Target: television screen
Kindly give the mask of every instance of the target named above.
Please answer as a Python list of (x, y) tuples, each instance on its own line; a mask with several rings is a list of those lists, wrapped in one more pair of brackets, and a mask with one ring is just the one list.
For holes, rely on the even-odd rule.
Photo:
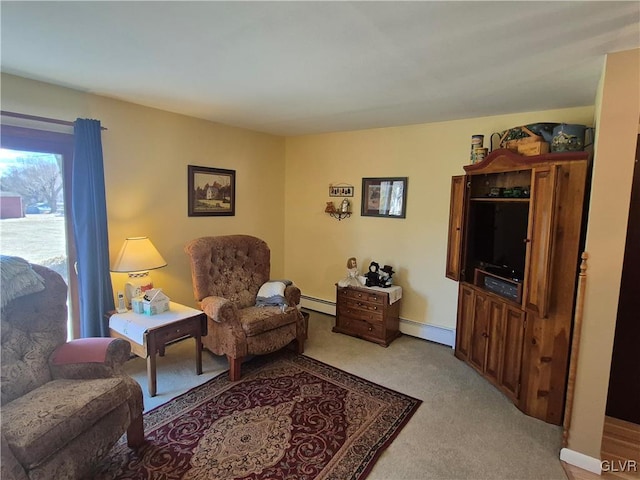
[(471, 202), (470, 217), (468, 237), (468, 252), (467, 263), (470, 275), (475, 267), (479, 267), (499, 275), (519, 280), (523, 279), (525, 264), (529, 202)]

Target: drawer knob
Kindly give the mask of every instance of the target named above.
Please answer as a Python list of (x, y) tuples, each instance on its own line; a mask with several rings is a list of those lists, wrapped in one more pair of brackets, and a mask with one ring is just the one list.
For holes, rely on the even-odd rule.
[(370, 330), (370, 332), (374, 329), (370, 326), (368, 329), (369, 332)]
[(372, 309), (376, 310), (379, 308), (376, 306)]

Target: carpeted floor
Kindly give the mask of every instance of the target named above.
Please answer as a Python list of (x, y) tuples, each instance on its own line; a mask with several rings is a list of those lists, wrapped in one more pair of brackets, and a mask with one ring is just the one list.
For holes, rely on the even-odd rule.
[[(309, 338), (305, 345), (305, 355), (392, 389), (422, 400), (422, 405), (376, 463), (367, 480), (484, 480), (567, 480), (559, 460), (562, 428), (524, 415), (510, 401), (467, 365), (455, 358), (451, 348), (405, 335), (397, 339), (387, 348), (330, 331), (336, 320), (331, 316), (311, 311)], [(203, 375), (195, 375), (193, 339), (168, 346), (166, 357), (158, 359), (158, 396), (149, 398), (146, 383), (146, 362), (138, 357), (127, 363), (126, 370), (142, 384), (145, 397), (145, 409), (150, 410), (193, 387), (214, 377), (228, 368), (225, 359), (203, 352)]]
[(243, 376), (239, 382), (230, 382), (226, 373), (145, 414), (146, 444), (138, 451), (129, 450), (123, 438), (93, 475), (93, 479), (146, 479), (155, 478), (203, 480), (208, 479), (230, 480), (235, 479), (269, 480), (274, 479), (364, 479), (381, 453), (391, 442), (420, 405), (420, 401), (352, 375), (318, 361), (285, 350), (271, 355), (258, 357), (243, 365)]

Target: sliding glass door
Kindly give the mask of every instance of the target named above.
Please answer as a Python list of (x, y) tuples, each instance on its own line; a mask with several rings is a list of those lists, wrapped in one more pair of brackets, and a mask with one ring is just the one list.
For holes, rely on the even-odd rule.
[(69, 338), (79, 337), (79, 321), (77, 287), (77, 278), (75, 274), (75, 252), (72, 226), (68, 210), (71, 204), (71, 186), (70, 175), (73, 158), (73, 135), (12, 126), (2, 126), (0, 146), (0, 190), (2, 206), (0, 213), (0, 250), (3, 255), (19, 256), (33, 263), (44, 265), (61, 274), (69, 287)]

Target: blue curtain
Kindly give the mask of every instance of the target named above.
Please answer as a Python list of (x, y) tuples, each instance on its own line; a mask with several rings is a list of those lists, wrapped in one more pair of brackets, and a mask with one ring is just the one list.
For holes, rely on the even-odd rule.
[(114, 309), (114, 304), (109, 266), (109, 252), (103, 159), (100, 122), (96, 120), (77, 119), (74, 128), (74, 152), (72, 174), (72, 214), (74, 235), (77, 257), (77, 267), (79, 287), (80, 317), (80, 337), (109, 337), (108, 322), (105, 318), (105, 313)]

